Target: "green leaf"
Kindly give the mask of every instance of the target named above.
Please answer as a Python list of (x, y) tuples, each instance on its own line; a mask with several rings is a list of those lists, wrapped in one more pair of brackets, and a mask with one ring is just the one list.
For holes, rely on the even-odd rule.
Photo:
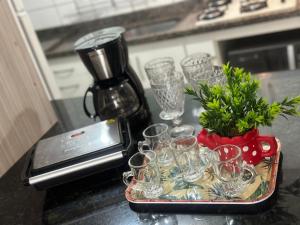
[(218, 110), (220, 107), (220, 103), (217, 99), (213, 99), (213, 101), (212, 102), (208, 102), (207, 104), (208, 108)]

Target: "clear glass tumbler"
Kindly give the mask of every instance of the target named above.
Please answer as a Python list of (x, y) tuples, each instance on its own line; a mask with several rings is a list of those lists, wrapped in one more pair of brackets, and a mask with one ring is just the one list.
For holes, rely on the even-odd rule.
[[(160, 175), (159, 169), (157, 164), (155, 152), (148, 150), (145, 154), (140, 152), (136, 153), (129, 159), (128, 163), (131, 170), (123, 173), (123, 181), (127, 186), (131, 185), (132, 189), (137, 191), (141, 191), (146, 198), (156, 198), (163, 193), (163, 188), (161, 184)], [(129, 181), (129, 179), (131, 176), (133, 180)]]
[[(175, 72), (174, 71), (174, 75), (172, 77), (158, 85), (154, 84), (151, 85), (151, 88), (154, 93), (154, 96), (157, 102), (163, 110), (160, 114), (160, 118), (164, 120), (173, 120), (180, 119), (184, 112), (184, 104), (185, 100), (184, 91), (183, 75), (179, 73)], [(174, 121), (177, 126), (177, 123), (182, 123)]]
[(174, 161), (174, 156), (172, 151), (169, 145), (170, 143), (170, 136), (168, 132), (168, 125), (163, 123), (159, 123), (148, 126), (143, 132), (143, 136), (145, 140), (143, 141), (139, 141), (138, 144), (138, 148), (140, 152), (144, 153), (145, 149), (154, 151), (157, 155), (157, 160), (160, 165), (165, 166), (171, 165)]
[(184, 112), (184, 102), (185, 98), (184, 93), (184, 77), (182, 73), (176, 72), (173, 59), (169, 57), (161, 58), (155, 59), (149, 62), (145, 65), (145, 70), (149, 79), (152, 91), (154, 92), (154, 96), (157, 102), (162, 109), (162, 111), (160, 114), (160, 118), (164, 120), (172, 120), (173, 127), (170, 131), (171, 136), (174, 137), (182, 135), (189, 135), (194, 133), (194, 128), (189, 125), (181, 125), (182, 121), (181, 117)]
[(153, 84), (157, 85), (158, 84), (164, 83), (172, 77), (175, 71), (175, 66), (174, 59), (171, 57), (160, 57), (162, 58), (157, 58), (150, 61), (145, 64), (145, 68), (146, 73), (151, 85)]
[[(160, 116), (163, 120), (172, 120), (174, 117), (174, 111), (175, 107), (169, 104), (165, 104), (166, 98), (168, 102), (174, 103), (174, 101), (168, 94), (168, 90), (166, 90), (166, 85), (171, 83), (170, 80), (174, 77), (175, 69), (174, 60), (170, 57), (162, 57), (164, 58), (159, 58), (149, 61), (145, 66), (145, 70), (150, 83), (151, 88), (154, 92), (154, 96), (159, 105), (162, 109)], [(173, 83), (176, 79), (172, 79)]]
[(189, 83), (193, 88), (195, 90), (197, 90), (199, 82), (205, 80), (207, 80), (212, 75), (213, 71), (212, 59), (210, 55), (206, 53), (196, 53), (198, 54), (193, 54), (186, 57), (180, 62), (181, 67), (185, 76)]
[(182, 173), (183, 179), (188, 182), (194, 182), (201, 178), (204, 174), (204, 172), (208, 165), (207, 160), (205, 157), (200, 155), (200, 153), (198, 143), (196, 137), (192, 136), (183, 136), (172, 139), (171, 143), (171, 147), (175, 155), (176, 161)]
[(241, 194), (246, 186), (252, 182), (253, 182), (256, 176), (256, 173), (253, 165), (249, 165), (243, 162), (241, 149), (237, 146), (227, 144), (229, 145), (223, 145), (219, 146), (213, 150), (215, 154), (214, 162), (212, 162), (215, 173), (218, 179), (220, 180), (220, 184), (224, 193), (224, 197), (235, 197)]

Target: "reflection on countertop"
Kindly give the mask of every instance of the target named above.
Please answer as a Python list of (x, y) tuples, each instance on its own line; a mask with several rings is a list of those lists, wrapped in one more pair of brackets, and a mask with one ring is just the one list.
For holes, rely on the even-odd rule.
[(205, 23), (200, 26), (196, 26), (197, 18), (204, 10), (207, 1), (191, 0), (185, 1), (162, 7), (138, 11), (132, 13), (111, 17), (101, 19), (74, 25), (66, 26), (37, 32), (47, 57), (53, 57), (64, 56), (74, 54), (73, 47), (74, 42), (80, 37), (89, 32), (106, 27), (113, 26), (124, 26), (127, 30), (125, 36), (129, 45), (134, 45), (146, 43), (197, 34), (247, 25), (275, 20), (285, 18), (300, 16), (300, 0), (298, 0), (295, 7), (279, 11), (270, 11), (264, 12), (243, 18), (239, 18), (228, 20), (223, 20), (219, 19), (208, 23)]

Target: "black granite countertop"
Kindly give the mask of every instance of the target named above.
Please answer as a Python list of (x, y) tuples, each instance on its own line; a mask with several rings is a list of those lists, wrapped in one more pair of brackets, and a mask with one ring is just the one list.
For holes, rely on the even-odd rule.
[[(210, 23), (200, 26), (195, 25), (197, 18), (203, 10), (206, 1), (192, 0), (188, 0), (182, 2), (161, 7), (138, 11), (133, 13), (116, 16), (97, 20), (43, 31), (39, 31), (38, 35), (46, 55), (50, 58), (70, 55), (74, 54), (73, 47), (74, 42), (80, 37), (92, 31), (106, 27), (113, 26), (124, 26), (128, 31), (125, 35), (127, 41), (129, 45), (135, 45), (174, 38), (220, 30), (246, 25), (292, 17), (300, 16), (300, 0), (298, 0), (296, 7), (289, 9), (280, 11), (264, 13), (241, 19), (239, 18), (228, 21), (222, 21)], [(152, 32), (159, 27), (158, 31)]]
[[(44, 191), (38, 191), (31, 187), (23, 186), (20, 176), (24, 163), (24, 156), (0, 179), (0, 225), (11, 225), (60, 224), (70, 225), (74, 224), (96, 224), (115, 225), (120, 224), (124, 225), (145, 224), (191, 225), (192, 224), (237, 225), (282, 224), (280, 225), (300, 224), (300, 156), (299, 149), (300, 127), (300, 118), (289, 118), (289, 120), (279, 117), (271, 128), (262, 128), (260, 133), (271, 133), (280, 139), (282, 143), (283, 160), (282, 165), (282, 178), (279, 182), (278, 194), (276, 204), (267, 211), (252, 215), (235, 215), (225, 214), (221, 211), (214, 215), (210, 214), (163, 214), (137, 213), (131, 210), (124, 196), (125, 186), (122, 182), (120, 176), (122, 168), (96, 175), (65, 185), (60, 186)], [(257, 76), (262, 82), (262, 95), (274, 100), (281, 100), (285, 95), (295, 96), (300, 94), (300, 71), (292, 71), (288, 72), (264, 73)], [(49, 136), (94, 123), (84, 115), (81, 98), (68, 99), (52, 102), (58, 115), (59, 121), (45, 136)], [(197, 103), (187, 97), (183, 119), (185, 123), (194, 124), (198, 132), (200, 127), (197, 123), (197, 118), (201, 109)], [(153, 117), (153, 122), (161, 121), (158, 116), (160, 110), (151, 93), (147, 90), (147, 96)]]

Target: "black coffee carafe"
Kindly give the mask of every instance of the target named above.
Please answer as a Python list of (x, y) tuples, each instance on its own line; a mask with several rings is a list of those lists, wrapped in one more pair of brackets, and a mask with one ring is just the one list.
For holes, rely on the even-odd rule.
[[(149, 115), (148, 105), (144, 95), (144, 91), (141, 83), (136, 74), (128, 62), (128, 51), (126, 42), (123, 35), (125, 29), (121, 27), (112, 27), (99, 30), (88, 34), (76, 41), (75, 45), (75, 49), (88, 70), (93, 77), (94, 80), (93, 85), (88, 88), (84, 96), (83, 106), (86, 115), (92, 118), (99, 117), (101, 120), (105, 120), (118, 117), (132, 118), (140, 120), (148, 119)], [(89, 92), (92, 93), (95, 113), (91, 114), (86, 105), (86, 97)]]

